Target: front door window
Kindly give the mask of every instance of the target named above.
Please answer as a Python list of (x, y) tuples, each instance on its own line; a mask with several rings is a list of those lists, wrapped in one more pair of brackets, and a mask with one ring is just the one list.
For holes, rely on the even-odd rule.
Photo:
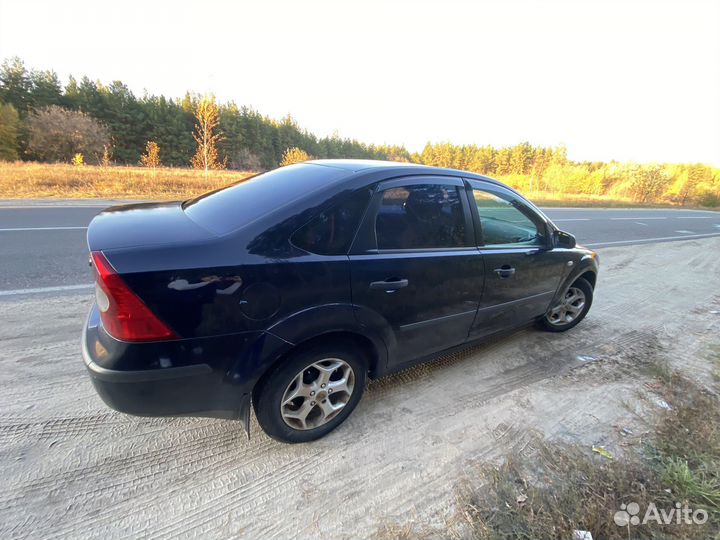
[(473, 196), (478, 209), (484, 246), (501, 246), (513, 247), (543, 245), (545, 241), (543, 235), (537, 225), (515, 206), (514, 201), (502, 198), (497, 195), (478, 189), (473, 189)]

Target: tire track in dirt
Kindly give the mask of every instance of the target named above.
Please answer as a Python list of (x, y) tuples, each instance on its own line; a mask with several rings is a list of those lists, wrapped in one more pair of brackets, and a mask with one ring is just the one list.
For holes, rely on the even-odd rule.
[[(79, 500), (75, 502), (84, 503), (86, 498), (93, 498), (104, 490), (112, 490), (139, 482), (154, 475), (158, 465), (164, 462), (167, 457), (167, 450), (184, 441), (180, 440), (129, 456), (100, 459), (98, 463), (80, 468), (60, 471), (51, 475), (42, 477), (35, 482), (31, 482), (25, 485), (24, 498), (30, 492), (44, 492), (51, 487), (62, 483), (66, 485), (78, 480), (92, 480), (100, 482), (109, 475), (123, 469), (132, 469), (135, 473), (131, 480), (98, 487), (78, 494)], [(190, 439), (184, 443), (181, 455), (173, 454), (174, 459), (172, 467), (165, 468), (165, 472), (170, 472), (187, 464), (195, 463), (212, 456), (211, 454), (196, 453), (196, 450), (217, 448), (217, 443), (233, 441), (237, 442), (238, 434), (233, 431), (217, 432), (217, 438), (207, 437)], [(2, 503), (10, 505), (13, 501), (18, 502), (23, 499), (0, 499)], [(205, 430), (202, 426), (195, 430)], [(187, 430), (182, 434), (189, 434)]]

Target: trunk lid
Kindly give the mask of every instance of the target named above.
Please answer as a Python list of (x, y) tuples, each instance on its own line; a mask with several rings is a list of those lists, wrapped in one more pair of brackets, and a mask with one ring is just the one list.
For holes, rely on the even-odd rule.
[(91, 251), (106, 250), (137, 247), (168, 245), (201, 241), (215, 236), (192, 220), (185, 214), (180, 201), (164, 203), (141, 203), (110, 207), (94, 218), (89, 225), (87, 235), (88, 245)]

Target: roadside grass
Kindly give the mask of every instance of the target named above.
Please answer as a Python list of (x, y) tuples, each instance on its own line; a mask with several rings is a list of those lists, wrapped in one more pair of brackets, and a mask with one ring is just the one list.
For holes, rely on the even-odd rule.
[(681, 205), (663, 201), (654, 202), (640, 203), (628, 198), (614, 197), (602, 195), (564, 194), (549, 192), (523, 192), (523, 194), (536, 205), (542, 207), (567, 207), (590, 208), (669, 208), (680, 209), (684, 208), (691, 209), (713, 210), (717, 212), (718, 208), (703, 207), (695, 205)]
[[(644, 429), (622, 453), (609, 459), (578, 445), (546, 441), (538, 435), (529, 446), (532, 452), (508, 455), (501, 465), (471, 465), (456, 489), (456, 508), (445, 515), (433, 518), (440, 526), (413, 520), (405, 524), (385, 523), (378, 531), (376, 538), (471, 538), (481, 540), (526, 540), (547, 539), (572, 540), (576, 531), (589, 531), (594, 539), (720, 538), (720, 386), (709, 389), (672, 370), (664, 363), (649, 362), (640, 367), (654, 396), (637, 418)], [(626, 508), (631, 503), (637, 503), (640, 523), (620, 526), (614, 521), (615, 513)], [(684, 523), (683, 508), (706, 510), (708, 518), (704, 524)], [(672, 514), (670, 523), (659, 523), (653, 517), (678, 509), (681, 514)], [(658, 509), (647, 523), (642, 523), (651, 502)], [(666, 409), (651, 402), (659, 397), (670, 406)], [(720, 352), (715, 352), (710, 359), (720, 366)]]
[(87, 165), (81, 166), (18, 162), (0, 162), (0, 198), (9, 199), (40, 198), (85, 198), (140, 199), (144, 198), (161, 199), (183, 199), (198, 195), (210, 190), (216, 189), (251, 176), (253, 172), (239, 171), (210, 171), (206, 179), (203, 171), (186, 168), (153, 168), (114, 166), (107, 167)]
[[(612, 197), (605, 195), (558, 193), (550, 191), (522, 191), (525, 196), (538, 206), (552, 207), (557, 206), (592, 207), (646, 207), (655, 206), (649, 203), (641, 204), (636, 202), (629, 198), (616, 197)], [(665, 204), (657, 204), (658, 207), (670, 206)], [(502, 177), (497, 179), (503, 181)]]
[[(595, 539), (652, 538), (720, 538), (720, 400), (717, 395), (678, 374), (659, 369), (653, 385), (655, 391), (670, 405), (670, 409), (658, 409), (648, 421), (648, 438), (637, 448), (613, 459), (592, 455), (585, 449), (568, 444), (540, 443), (534, 457), (511, 456), (500, 467), (486, 467), (479, 472), (484, 481), (481, 488), (465, 488), (461, 496), (461, 513), (476, 539), (525, 539), (548, 538), (571, 539), (575, 530), (590, 531)], [(676, 508), (676, 503), (693, 510), (704, 509), (709, 516), (705, 524), (677, 522), (675, 515), (671, 524), (653, 522), (641, 523), (650, 502), (665, 513)], [(618, 526), (614, 520), (615, 513), (632, 502), (639, 504), (641, 524)]]
[[(249, 171), (210, 171), (206, 179), (204, 172), (188, 168), (171, 168), (167, 167), (152, 169), (142, 167), (85, 165), (75, 166), (68, 164), (49, 164), (29, 162), (0, 162), (0, 199), (58, 198), (165, 199), (185, 199), (248, 177), (256, 173)], [(651, 208), (679, 207), (668, 203), (638, 203), (628, 198), (593, 195), (559, 193), (544, 191), (531, 191), (524, 194), (537, 205), (550, 207), (555, 206), (628, 208), (646, 207)]]

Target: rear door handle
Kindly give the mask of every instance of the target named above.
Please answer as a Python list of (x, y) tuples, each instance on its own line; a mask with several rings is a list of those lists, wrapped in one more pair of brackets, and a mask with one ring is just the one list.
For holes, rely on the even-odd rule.
[(508, 265), (503, 265), (503, 266), (494, 270), (494, 272), (498, 274), (498, 275), (501, 279), (505, 279), (510, 277), (514, 275), (516, 270)]
[(379, 290), (385, 290), (386, 292), (390, 292), (406, 287), (409, 283), (408, 279), (392, 279), (385, 281), (376, 281), (370, 283), (370, 289)]

